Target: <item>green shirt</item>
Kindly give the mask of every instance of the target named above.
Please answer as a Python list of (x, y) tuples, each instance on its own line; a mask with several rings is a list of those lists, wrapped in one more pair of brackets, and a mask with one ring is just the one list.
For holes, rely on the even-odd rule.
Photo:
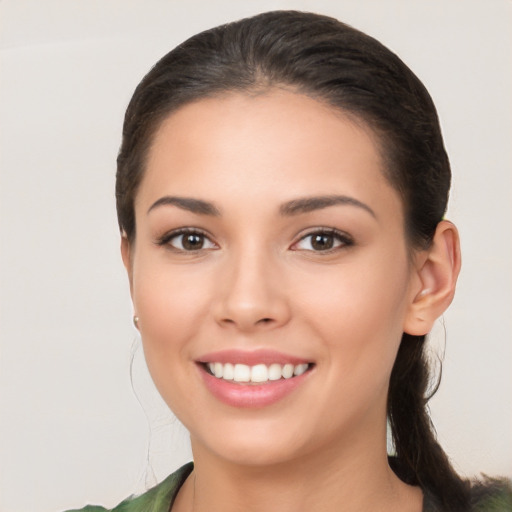
[(160, 483), (143, 494), (138, 496), (133, 496), (126, 499), (111, 510), (106, 509), (100, 506), (89, 505), (79, 510), (73, 510), (67, 512), (169, 512), (172, 506), (180, 488), (193, 469), (193, 464), (191, 461), (173, 473)]
[[(193, 469), (193, 463), (189, 462), (173, 473), (160, 483), (142, 495), (129, 497), (114, 508), (109, 510), (103, 507), (90, 505), (80, 510), (71, 510), (67, 512), (169, 512), (182, 485)], [(488, 485), (482, 484), (476, 484), (474, 488), (473, 505), (470, 512), (512, 512), (512, 487), (508, 481), (490, 481)], [(436, 504), (436, 500), (429, 494), (425, 492), (423, 507), (423, 512), (436, 512), (440, 510)]]

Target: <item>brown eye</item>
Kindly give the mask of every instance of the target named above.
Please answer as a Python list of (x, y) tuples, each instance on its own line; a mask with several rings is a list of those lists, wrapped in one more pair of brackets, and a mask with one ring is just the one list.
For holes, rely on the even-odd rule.
[(163, 237), (158, 241), (158, 245), (166, 246), (170, 246), (171, 249), (184, 252), (189, 252), (212, 249), (217, 247), (206, 235), (199, 231), (187, 230), (182, 230), (178, 231), (175, 231), (168, 234)]
[(203, 248), (205, 240), (203, 235), (193, 233), (180, 235), (181, 239), (181, 244), (184, 250), (197, 250)]
[(317, 252), (326, 252), (353, 245), (353, 239), (348, 235), (333, 229), (329, 230), (319, 230), (302, 237), (292, 248), (293, 250), (297, 250)]
[(334, 236), (331, 234), (316, 234), (311, 236), (311, 247), (315, 250), (319, 251), (326, 250), (333, 248), (334, 244)]

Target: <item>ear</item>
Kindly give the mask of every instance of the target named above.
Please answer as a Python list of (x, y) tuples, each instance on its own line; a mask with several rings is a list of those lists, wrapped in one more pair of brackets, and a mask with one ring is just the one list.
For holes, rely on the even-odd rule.
[(122, 260), (128, 275), (129, 282), (130, 288), (130, 293), (133, 297), (132, 290), (133, 292), (133, 271), (132, 250), (132, 246), (125, 233), (123, 232), (121, 236), (121, 250)]
[(455, 226), (450, 221), (441, 221), (438, 225), (431, 246), (426, 250), (418, 253), (415, 264), (415, 271), (418, 279), (414, 280), (414, 288), (411, 292), (411, 298), (404, 324), (404, 332), (418, 336), (427, 334), (431, 330), (436, 319), (442, 315), (452, 301), (461, 264), (459, 235)]

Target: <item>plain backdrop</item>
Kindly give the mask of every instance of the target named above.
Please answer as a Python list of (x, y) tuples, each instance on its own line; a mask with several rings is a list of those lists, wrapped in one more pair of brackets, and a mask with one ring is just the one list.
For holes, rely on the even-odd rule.
[[(131, 320), (132, 312), (125, 275), (120, 260), (113, 194), (115, 162), (124, 110), (136, 84), (158, 58), (191, 34), (218, 24), (266, 10), (291, 8), (330, 14), (371, 34), (398, 53), (425, 83), (436, 102), (453, 168), (454, 184), (448, 217), (458, 224), (462, 236), (463, 266), (457, 297), (445, 317), (446, 343), (441, 323), (436, 329), (434, 344), (444, 355), (443, 382), (430, 407), (441, 442), (461, 472), (512, 475), (511, 291), (512, 155), (512, 2), (505, 0), (428, 0), (293, 1), (277, 0), (0, 0), (0, 220), (1, 224), (0, 295), (0, 512), (50, 512), (91, 503), (113, 504), (162, 478), (190, 458), (186, 432), (165, 412), (148, 379)], [(135, 353), (132, 371), (134, 394), (130, 377), (131, 352)]]

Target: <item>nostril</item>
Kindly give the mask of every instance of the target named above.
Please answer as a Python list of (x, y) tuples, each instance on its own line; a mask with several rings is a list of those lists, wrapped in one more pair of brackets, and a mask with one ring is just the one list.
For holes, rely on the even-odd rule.
[(247, 324), (242, 320), (237, 321), (234, 319), (228, 317), (220, 320), (221, 324), (225, 326), (232, 325), (237, 325), (242, 328), (247, 328), (251, 326), (254, 327), (260, 327), (269, 325), (276, 321), (274, 319), (269, 317), (261, 318), (255, 321), (248, 321)]

